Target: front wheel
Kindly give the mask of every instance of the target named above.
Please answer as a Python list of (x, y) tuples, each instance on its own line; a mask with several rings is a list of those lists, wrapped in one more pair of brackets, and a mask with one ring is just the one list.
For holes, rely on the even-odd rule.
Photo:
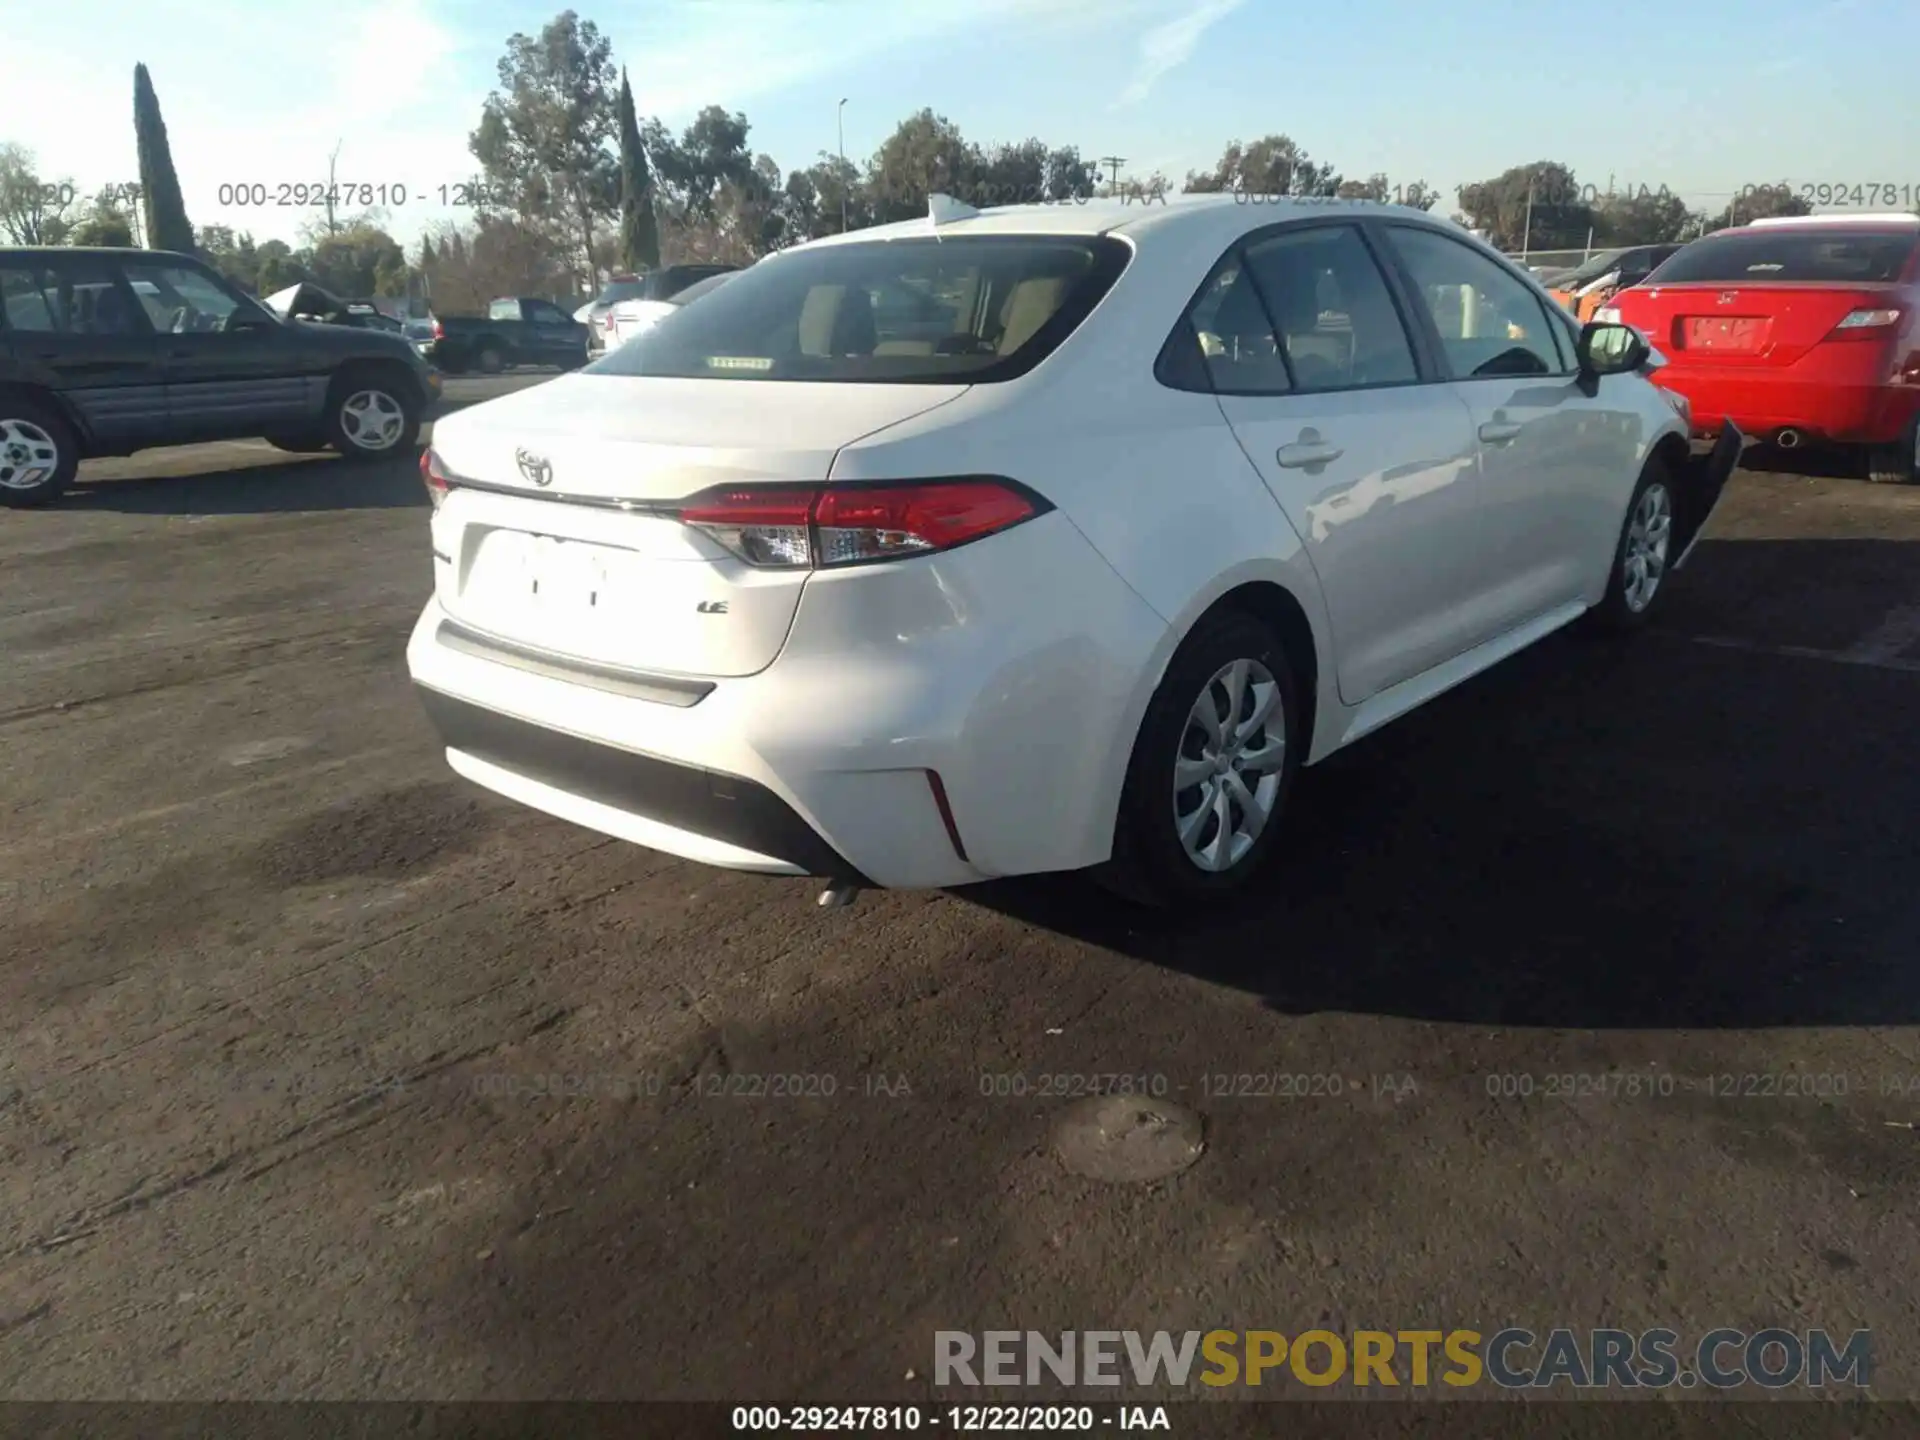
[(69, 486), (78, 470), (79, 448), (76, 436), (60, 415), (41, 402), (23, 397), (0, 396), (0, 504), (10, 508), (32, 508), (51, 502)]
[(1650, 459), (1632, 496), (1616, 547), (1606, 593), (1590, 615), (1594, 628), (1615, 632), (1629, 631), (1643, 625), (1652, 613), (1674, 558), (1675, 493), (1667, 466), (1659, 459)]
[(405, 387), (392, 378), (376, 372), (348, 372), (337, 379), (329, 393), (326, 424), (328, 443), (342, 455), (351, 458), (381, 458), (406, 452), (416, 445), (420, 423), (419, 407)]
[(1298, 764), (1302, 716), (1292, 667), (1280, 639), (1267, 625), (1249, 615), (1229, 610), (1204, 619), (1178, 650), (1144, 715), (1120, 801), (1112, 858), (1093, 873), (1100, 883), (1129, 900), (1155, 906), (1190, 903), (1238, 890), (1256, 874), (1269, 854)]

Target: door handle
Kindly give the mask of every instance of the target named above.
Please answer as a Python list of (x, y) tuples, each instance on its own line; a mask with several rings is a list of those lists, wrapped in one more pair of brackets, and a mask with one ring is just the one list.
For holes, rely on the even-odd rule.
[(1514, 439), (1521, 433), (1522, 427), (1519, 423), (1505, 422), (1490, 422), (1480, 426), (1478, 432), (1479, 438), (1484, 442), (1492, 444), (1504, 443)]
[(1279, 447), (1276, 453), (1277, 463), (1284, 468), (1304, 468), (1325, 464), (1337, 459), (1344, 453), (1342, 448), (1320, 441), (1300, 441)]

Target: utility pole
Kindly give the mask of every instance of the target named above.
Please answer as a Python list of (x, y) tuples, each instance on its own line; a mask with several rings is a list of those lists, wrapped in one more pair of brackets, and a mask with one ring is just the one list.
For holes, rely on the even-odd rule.
[(329, 179), (325, 201), (326, 222), (327, 232), (330, 237), (336, 234), (338, 229), (336, 222), (336, 198), (335, 175), (338, 155), (343, 142), (337, 140), (336, 145), (330, 156), (328, 175)]
[(1124, 157), (1113, 156), (1101, 157), (1097, 163), (1101, 167), (1111, 167), (1110, 194), (1117, 196), (1118, 190), (1120, 169), (1126, 162)]
[(844, 108), (848, 98), (839, 99), (837, 110), (838, 149), (841, 164), (840, 175), (842, 234), (848, 231), (848, 194), (847, 169), (844, 140)]
[(1535, 180), (1530, 178), (1527, 200), (1521, 259), (1523, 266), (1529, 253), (1530, 245), (1531, 221), (1534, 206)]

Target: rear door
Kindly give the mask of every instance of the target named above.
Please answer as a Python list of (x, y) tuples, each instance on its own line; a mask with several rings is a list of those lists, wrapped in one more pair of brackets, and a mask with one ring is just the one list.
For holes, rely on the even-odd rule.
[(208, 271), (177, 259), (131, 257), (121, 263), (160, 337), (169, 411), (176, 439), (184, 442), (295, 431), (318, 422), (328, 378), (319, 347), (305, 344), (298, 322), (281, 322)]
[(6, 336), (22, 379), (58, 393), (92, 434), (99, 450), (116, 450), (166, 442), (170, 431), (159, 341), (132, 291), (109, 259), (78, 252), (53, 257), (0, 256), (0, 304), (4, 305)]
[(1351, 224), (1313, 222), (1252, 236), (1220, 265), (1189, 314), (1223, 411), (1261, 477), (1305, 544), (1323, 589), (1335, 637), (1337, 688), (1347, 705), (1359, 703), (1470, 648), (1476, 577), (1474, 443), (1466, 406), (1423, 363), (1360, 228)]
[(1389, 223), (1383, 228), (1456, 391), (1472, 413), (1481, 477), (1480, 516), (1471, 545), (1481, 579), (1470, 628), (1488, 639), (1563, 605), (1583, 599), (1605, 568), (1637, 470), (1642, 421), (1621, 398), (1634, 376), (1603, 384), (1593, 396), (1581, 389), (1570, 336), (1530, 286), (1477, 248), (1431, 227)]

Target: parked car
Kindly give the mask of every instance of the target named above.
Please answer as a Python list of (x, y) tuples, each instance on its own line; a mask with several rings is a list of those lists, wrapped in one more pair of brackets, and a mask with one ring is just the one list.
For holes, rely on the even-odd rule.
[(1580, 265), (1546, 280), (1550, 295), (1580, 321), (1585, 322), (1617, 291), (1640, 283), (1657, 267), (1682, 248), (1681, 244), (1661, 244), (1614, 249), (1595, 256)]
[(70, 485), (81, 458), (128, 454), (151, 447), (258, 435), (289, 451), (332, 447), (349, 456), (380, 457), (407, 451), (415, 444), (423, 410), (439, 391), (439, 378), (401, 338), (365, 328), (288, 320), (240, 291), (196, 258), (172, 252), (61, 247), (0, 249), (0, 504), (17, 507), (45, 504)]
[(576, 311), (576, 318), (584, 318), (591, 328), (594, 349), (608, 348), (615, 343), (610, 311), (618, 304), (635, 301), (661, 302), (670, 300), (689, 287), (714, 275), (733, 272), (738, 267), (716, 264), (684, 264), (662, 267), (640, 276), (617, 276), (608, 282), (583, 317)]
[(617, 302), (607, 313), (607, 348), (612, 349), (625, 344), (680, 307), (718, 288), (740, 272), (736, 270), (726, 270), (695, 282), (668, 298), (659, 300), (633, 299)]
[(1766, 219), (1713, 233), (1678, 252), (1638, 287), (1622, 290), (1599, 314), (1640, 330), (1669, 360), (1660, 382), (1689, 398), (1697, 432), (1708, 435), (1725, 422), (1790, 449), (1812, 440), (1858, 448), (1873, 479), (1913, 483), (1920, 472), (1920, 215), (1840, 215)]
[[(831, 901), (857, 886), (948, 887), (1005, 875), (1090, 868), (1120, 893), (1147, 902), (1203, 901), (1251, 881), (1268, 859), (1295, 773), (1573, 621), (1630, 630), (1651, 616), (1705, 521), (1740, 450), (1736, 431), (1696, 458), (1681, 405), (1648, 381), (1649, 347), (1626, 326), (1575, 323), (1524, 272), (1444, 219), (1361, 204), (1244, 206), (1224, 194), (1154, 206), (1012, 207), (873, 228), (776, 253), (584, 372), (441, 419), (421, 468), (431, 498), (435, 588), (409, 641), (409, 670), (458, 774), (533, 807), (677, 856), (741, 870), (826, 877)], [(903, 289), (951, 300), (944, 334), (882, 324), (874, 297)]]
[(451, 375), (474, 369), (492, 375), (513, 366), (554, 366), (574, 370), (588, 362), (588, 329), (551, 302), (531, 297), (507, 297), (490, 301), (487, 317), (450, 315), (436, 316), (431, 340), (415, 345), (427, 359)]

